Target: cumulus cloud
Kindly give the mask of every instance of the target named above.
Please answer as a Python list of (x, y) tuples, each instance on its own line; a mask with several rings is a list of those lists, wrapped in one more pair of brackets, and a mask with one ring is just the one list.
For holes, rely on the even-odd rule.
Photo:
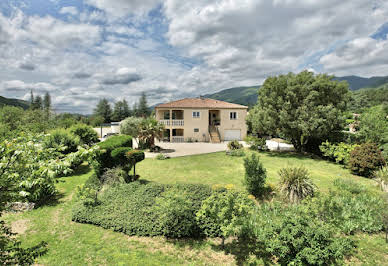
[(324, 66), (325, 71), (342, 75), (351, 75), (349, 74), (373, 76), (387, 75), (388, 63), (388, 40), (378, 40), (367, 37), (365, 38), (358, 38), (351, 41), (331, 53), (327, 54), (320, 59), (320, 63)]
[(136, 72), (136, 69), (126, 68), (119, 68), (116, 73), (114, 73), (109, 77), (104, 77), (102, 81), (103, 84), (107, 85), (126, 84), (141, 80), (141, 76)]

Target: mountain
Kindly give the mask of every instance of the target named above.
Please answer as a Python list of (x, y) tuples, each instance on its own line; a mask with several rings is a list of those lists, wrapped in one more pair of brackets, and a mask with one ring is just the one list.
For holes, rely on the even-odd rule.
[(358, 90), (362, 88), (376, 88), (386, 83), (388, 83), (388, 76), (377, 77), (365, 78), (357, 76), (345, 76), (343, 77), (337, 77), (334, 79), (341, 81), (347, 81), (349, 84), (351, 90), (353, 91)]
[(20, 107), (24, 109), (28, 109), (29, 107), (29, 103), (26, 101), (18, 99), (7, 98), (0, 96), (0, 107), (2, 107), (8, 105), (13, 106)]
[[(254, 85), (256, 86), (238, 87), (223, 90), (216, 93), (204, 95), (204, 97), (220, 100), (243, 105), (251, 106), (256, 104), (258, 95), (258, 90), (260, 87), (260, 85)], [(377, 77), (365, 78), (357, 76), (346, 76), (342, 77), (336, 77), (335, 80), (342, 81), (347, 81), (349, 84), (350, 90), (357, 91), (364, 88), (377, 88), (383, 86), (388, 82), (388, 76)]]
[(237, 87), (223, 90), (217, 93), (204, 95), (204, 97), (219, 100), (225, 101), (233, 103), (245, 105), (250, 106), (256, 104), (258, 95), (258, 90), (260, 86), (249, 86), (247, 87)]

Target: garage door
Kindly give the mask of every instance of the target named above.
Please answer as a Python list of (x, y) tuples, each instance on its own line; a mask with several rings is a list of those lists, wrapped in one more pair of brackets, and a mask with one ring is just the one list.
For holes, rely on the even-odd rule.
[(237, 140), (241, 140), (241, 131), (239, 130), (225, 130), (225, 139), (226, 141)]

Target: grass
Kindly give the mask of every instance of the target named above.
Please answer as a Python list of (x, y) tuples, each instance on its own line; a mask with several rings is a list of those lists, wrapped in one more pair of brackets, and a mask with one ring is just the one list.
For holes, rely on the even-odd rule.
[[(242, 189), (243, 185), (244, 174), (243, 157), (236, 157), (228, 156), (223, 152), (174, 158), (166, 160), (147, 159), (137, 164), (136, 170), (142, 179), (163, 183), (174, 183), (178, 182), (185, 183), (220, 184), (233, 184)], [(351, 175), (348, 170), (334, 163), (319, 159), (313, 159), (292, 153), (282, 153), (260, 152), (260, 160), (266, 169), (269, 183), (276, 184), (279, 180), (278, 172), (281, 168), (289, 166), (303, 166), (307, 168), (314, 182), (321, 191), (328, 191), (332, 185), (333, 181), (337, 178), (351, 179), (371, 187), (376, 187), (376, 182), (362, 177)], [(252, 151), (246, 151), (248, 155)]]
[[(57, 186), (60, 192), (57, 199), (44, 206), (29, 212), (4, 215), (6, 220), (20, 233), (18, 237), (22, 240), (24, 246), (31, 246), (41, 241), (48, 241), (48, 253), (36, 260), (39, 265), (176, 265), (184, 264), (189, 265), (236, 265), (236, 256), (240, 252), (233, 249), (233, 245), (226, 251), (220, 250), (218, 240), (201, 241), (197, 240), (167, 240), (161, 237), (148, 238), (144, 237), (130, 237), (123, 234), (91, 225), (71, 222), (71, 210), (75, 200), (75, 190), (77, 186), (83, 184), (92, 173), (87, 165), (83, 165), (74, 176), (61, 178)], [(175, 158), (165, 160), (147, 159), (137, 164), (137, 171), (143, 179), (164, 183), (172, 183), (181, 182), (213, 184), (233, 184), (242, 189), (242, 184), (244, 173), (242, 158), (226, 156), (223, 152), (210, 154)], [(374, 188), (375, 184), (370, 180), (350, 175), (347, 170), (333, 163), (291, 154), (282, 154), (260, 153), (260, 158), (268, 172), (269, 182), (276, 183), (279, 178), (277, 173), (280, 168), (290, 165), (303, 165), (309, 170), (314, 181), (322, 191), (326, 191), (330, 188), (333, 180), (338, 177), (352, 179)], [(388, 246), (385, 242), (383, 234), (368, 235), (364, 234), (358, 234), (352, 237), (358, 242), (358, 247), (353, 257), (347, 260), (347, 264), (370, 265), (387, 265)], [(254, 263), (263, 264), (260, 262), (254, 261)]]

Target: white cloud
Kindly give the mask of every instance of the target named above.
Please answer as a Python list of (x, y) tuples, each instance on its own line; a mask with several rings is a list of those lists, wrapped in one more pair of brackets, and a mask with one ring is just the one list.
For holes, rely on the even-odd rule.
[(79, 13), (77, 8), (74, 6), (65, 6), (67, 7), (62, 7), (59, 12), (61, 14), (69, 14), (74, 16), (78, 14)]
[(342, 75), (380, 76), (387, 76), (388, 62), (388, 40), (378, 40), (367, 37), (365, 38), (358, 38), (351, 41), (333, 52), (322, 57), (320, 62), (324, 67), (325, 71)]
[(86, 0), (87, 3), (107, 12), (112, 16), (117, 17), (121, 17), (131, 15), (143, 15), (145, 14), (157, 6), (162, 0)]

